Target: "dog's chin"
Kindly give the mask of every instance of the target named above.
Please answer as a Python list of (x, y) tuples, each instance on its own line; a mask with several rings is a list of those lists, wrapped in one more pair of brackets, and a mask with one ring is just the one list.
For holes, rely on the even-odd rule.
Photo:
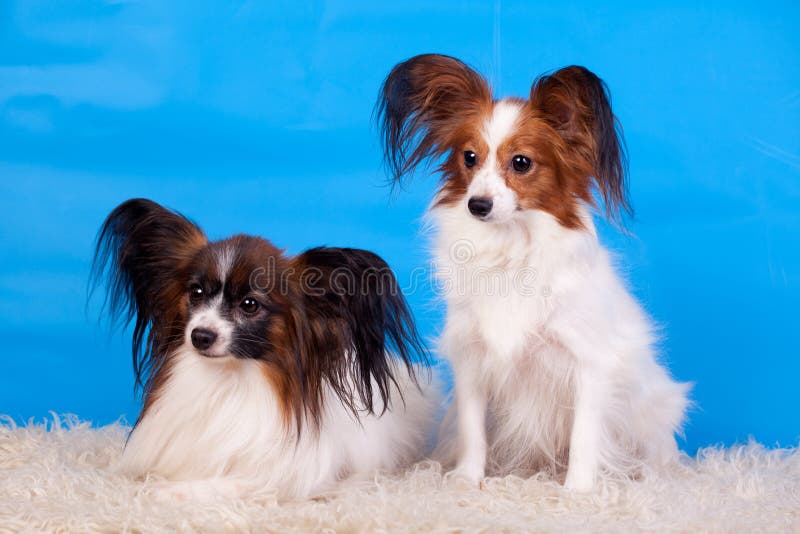
[(236, 359), (231, 353), (227, 351), (199, 350), (193, 348), (193, 352), (199, 357), (209, 361), (220, 362), (220, 363), (232, 361)]

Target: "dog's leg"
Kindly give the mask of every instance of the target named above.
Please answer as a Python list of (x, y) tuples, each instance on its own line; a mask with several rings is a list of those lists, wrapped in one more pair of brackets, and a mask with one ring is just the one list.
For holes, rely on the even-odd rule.
[(570, 440), (568, 467), (565, 483), (566, 488), (575, 491), (586, 492), (592, 490), (597, 477), (603, 428), (606, 383), (603, 372), (589, 362), (579, 362), (574, 380), (574, 404), (573, 425)]
[(481, 384), (480, 379), (472, 369), (467, 365), (462, 368), (454, 368), (455, 380), (455, 394), (457, 406), (457, 427), (459, 451), (459, 459), (454, 473), (476, 483), (484, 477), (487, 451), (486, 422), (487, 394), (485, 386)]

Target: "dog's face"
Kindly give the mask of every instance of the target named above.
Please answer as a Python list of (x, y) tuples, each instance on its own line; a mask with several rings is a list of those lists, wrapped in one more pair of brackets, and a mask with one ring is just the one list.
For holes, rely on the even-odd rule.
[(581, 227), (580, 204), (593, 202), (593, 188), (598, 187), (611, 216), (620, 209), (627, 210), (624, 152), (604, 83), (583, 67), (568, 67), (534, 81), (529, 100), (515, 99), (494, 100), (488, 84), (480, 75), (456, 59), (438, 55), (421, 55), (397, 65), (385, 80), (378, 106), (386, 159), (397, 180), (428, 158), (445, 158), (440, 168), (444, 180), (436, 202), (440, 205), (460, 206), (474, 217), (486, 223), (505, 223), (528, 210), (540, 210), (550, 214), (567, 228)]
[(562, 212), (572, 204), (564, 195), (574, 195), (587, 201), (588, 189), (560, 183), (554, 170), (558, 162), (551, 151), (559, 145), (559, 139), (548, 126), (545, 120), (531, 109), (528, 103), (517, 99), (505, 99), (484, 107), (475, 119), (460, 124), (444, 169), (446, 174), (440, 197), (440, 204), (460, 205), (474, 217), (488, 223), (505, 223), (525, 210), (538, 209), (550, 212), (560, 218), (568, 219), (573, 215)]
[(185, 346), (190, 347), (200, 356), (217, 359), (228, 358), (268, 359), (274, 355), (275, 329), (283, 324), (289, 296), (288, 280), (283, 277), (287, 267), (287, 261), (278, 249), (265, 240), (248, 236), (238, 236), (226, 240), (210, 244), (199, 251), (188, 267), (185, 292), (186, 325), (183, 336)]

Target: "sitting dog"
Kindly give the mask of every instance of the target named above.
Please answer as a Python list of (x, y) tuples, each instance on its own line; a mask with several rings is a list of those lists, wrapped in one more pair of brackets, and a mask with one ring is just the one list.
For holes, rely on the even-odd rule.
[[(479, 74), (455, 58), (432, 54), (417, 56), (395, 66), (382, 86), (377, 107), (387, 164), (396, 182), (427, 160), (440, 164), (441, 184), (429, 211), (437, 232), (434, 248), (439, 274), (446, 283), (447, 320), (441, 338), (441, 350), (452, 364), (455, 384), (456, 472), (477, 482), (489, 469), (494, 474), (545, 469), (564, 476), (566, 488), (590, 491), (600, 472), (626, 475), (643, 464), (658, 465), (676, 458), (675, 432), (680, 428), (687, 405), (687, 386), (673, 381), (654, 356), (654, 325), (617, 275), (610, 255), (598, 241), (591, 210), (600, 196), (611, 219), (628, 210), (624, 145), (604, 82), (584, 67), (570, 66), (534, 80), (529, 99), (509, 98), (495, 100), (487, 83)], [(507, 287), (488, 287), (487, 278), (504, 281)]]

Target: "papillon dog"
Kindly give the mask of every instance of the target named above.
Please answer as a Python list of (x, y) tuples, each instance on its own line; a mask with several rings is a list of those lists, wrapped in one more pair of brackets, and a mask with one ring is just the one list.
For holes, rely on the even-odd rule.
[(450, 448), (456, 473), (475, 481), (489, 474), (548, 471), (574, 490), (591, 490), (602, 473), (637, 477), (645, 466), (657, 466), (677, 458), (676, 432), (680, 430), (687, 404), (688, 385), (675, 382), (654, 355), (655, 327), (615, 271), (612, 257), (598, 241), (592, 210), (601, 198), (609, 218), (618, 221), (621, 213), (629, 211), (624, 143), (604, 82), (584, 67), (570, 66), (534, 80), (529, 97), (496, 99), (484, 78), (458, 59), (433, 54), (416, 56), (395, 66), (383, 84), (376, 107), (387, 165), (396, 183), (426, 161), (440, 163), (441, 185), (428, 212), (437, 231), (433, 248), (438, 274), (444, 281), (447, 316), (439, 348), (452, 364), (454, 375), (453, 421), (457, 429)]
[(251, 489), (275, 489), (280, 499), (305, 498), (330, 490), (338, 480), (405, 466), (425, 456), (428, 437), (435, 428), (436, 392), (426, 369), (427, 354), (393, 273), (382, 259), (368, 251), (343, 248), (313, 248), (295, 257), (288, 256), (265, 239), (244, 235), (211, 242), (192, 221), (151, 201), (136, 198), (119, 205), (108, 217), (99, 232), (93, 270), (95, 284), (106, 281), (106, 304), (114, 316), (133, 323), (132, 348), (136, 382), (143, 387), (144, 405), (122, 453), (120, 471), (140, 478), (152, 474), (182, 485), (178, 495), (238, 494)]

